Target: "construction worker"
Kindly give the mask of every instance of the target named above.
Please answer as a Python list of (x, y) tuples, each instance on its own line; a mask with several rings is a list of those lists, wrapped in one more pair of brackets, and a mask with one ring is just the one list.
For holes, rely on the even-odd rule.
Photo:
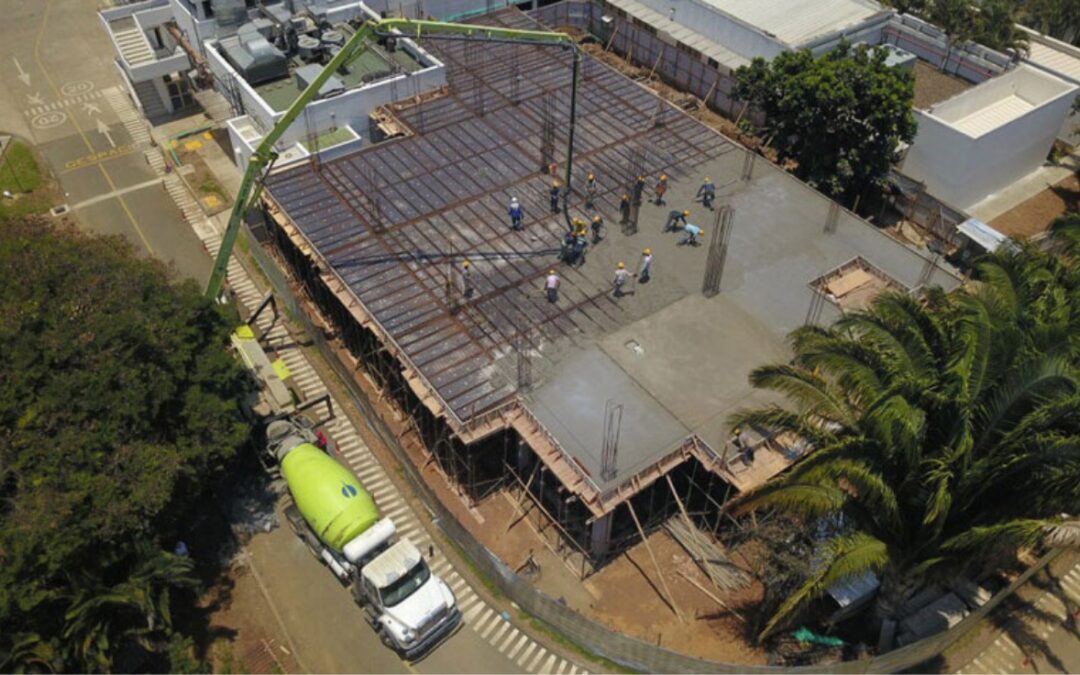
[(551, 213), (554, 214), (559, 214), (559, 200), (562, 183), (556, 178), (552, 183), (550, 191)]
[(586, 235), (584, 233), (575, 236), (572, 254), (573, 264), (579, 267), (584, 265), (586, 260), (586, 252), (588, 245), (588, 241)]
[(687, 223), (687, 219), (690, 214), (690, 210), (685, 210), (681, 211), (677, 210), (670, 211), (664, 227), (663, 232), (676, 231), (680, 229), (680, 224), (684, 227)]
[(665, 205), (664, 196), (665, 192), (666, 194), (668, 177), (662, 173), (658, 180), (655, 190), (655, 205)]
[(555, 304), (558, 300), (558, 291), (560, 283), (560, 279), (554, 269), (550, 269), (546, 278), (544, 286), (548, 301)]
[(595, 175), (591, 172), (589, 172), (586, 181), (586, 208), (590, 209), (594, 208), (596, 193), (597, 195), (597, 185)]
[(572, 262), (572, 255), (576, 238), (573, 231), (567, 231), (563, 237), (560, 247), (560, 253), (559, 258), (568, 264)]
[(625, 225), (629, 220), (631, 203), (630, 200), (630, 195), (627, 193), (623, 193), (620, 204), (620, 212), (621, 216), (620, 223)]
[(461, 273), (463, 296), (465, 299), (469, 299), (473, 294), (473, 288), (471, 276), (471, 262), (468, 260), (464, 260), (462, 264)]
[(646, 283), (650, 280), (653, 261), (653, 256), (651, 248), (644, 248), (641, 260), (639, 264), (639, 271), (637, 276), (640, 283)]
[(591, 224), (592, 236), (592, 241), (593, 245), (598, 244), (602, 239), (603, 217), (598, 214), (593, 217)]
[(626, 268), (624, 262), (620, 261), (617, 266), (614, 279), (614, 297), (621, 297), (623, 294), (623, 288), (632, 275)]
[(700, 246), (699, 238), (704, 234), (704, 230), (698, 226), (687, 223), (683, 228), (686, 235), (677, 245), (680, 245)]
[(696, 195), (696, 198), (700, 198), (704, 207), (710, 210), (714, 207), (712, 205), (715, 198), (715, 186), (709, 177), (706, 176)]
[(645, 177), (642, 175), (638, 175), (634, 183), (632, 192), (633, 194), (633, 203), (637, 205), (641, 205), (642, 196), (645, 185)]
[(516, 197), (512, 197), (509, 207), (509, 215), (511, 219), (512, 229), (517, 230), (521, 230), (523, 221), (523, 209)]

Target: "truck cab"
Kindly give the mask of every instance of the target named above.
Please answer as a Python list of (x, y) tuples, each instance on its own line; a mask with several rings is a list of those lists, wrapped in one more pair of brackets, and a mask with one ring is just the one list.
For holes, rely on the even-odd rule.
[(399, 652), (405, 659), (413, 659), (427, 652), (452, 635), (460, 625), (461, 617), (453, 592), (442, 579), (432, 573), (420, 552), (410, 541), (402, 539), (390, 546), (361, 568), (353, 589), (354, 595), (365, 611), (368, 620), (377, 631), (385, 644)]

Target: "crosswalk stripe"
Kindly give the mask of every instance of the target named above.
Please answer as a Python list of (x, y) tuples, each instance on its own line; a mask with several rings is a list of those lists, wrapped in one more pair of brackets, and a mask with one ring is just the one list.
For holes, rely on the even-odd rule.
[(516, 655), (524, 646), (529, 640), (529, 636), (522, 634), (516, 645), (507, 653), (507, 659), (513, 659)]
[(511, 624), (508, 624), (510, 628), (505, 637), (500, 640), (498, 644), (493, 640), (492, 644), (495, 644), (500, 653), (505, 653), (508, 648), (513, 644), (520, 634), (519, 630)]
[(486, 604), (480, 601), (466, 612), (464, 612), (463, 619), (466, 623), (471, 623), (472, 618), (482, 609), (486, 607)]
[(560, 662), (555, 672), (559, 675), (564, 675), (569, 669), (570, 663), (564, 659), (560, 661)]
[(508, 629), (512, 627), (510, 622), (503, 620), (499, 628), (488, 637), (484, 638), (491, 644), (496, 645), (502, 636), (507, 633)]
[(536, 643), (530, 641), (528, 646), (515, 663), (520, 667), (524, 667), (524, 663), (536, 649), (536, 648), (540, 646)]
[(479, 601), (479, 597), (474, 595), (474, 596), (467, 598), (463, 600), (459, 599), (458, 606), (463, 615), (467, 613), (468, 609), (474, 606)]
[(475, 621), (471, 622), (472, 626), (475, 630), (479, 630), (479, 626), (487, 622), (494, 613), (494, 610), (490, 607), (486, 607), (480, 618)]
[(525, 666), (525, 669), (530, 672), (537, 672), (536, 667), (548, 652), (544, 647), (540, 646), (536, 653), (535, 657)]
[(554, 664), (557, 657), (556, 655), (552, 653), (539, 672), (544, 673), (553, 673), (552, 667)]
[(488, 638), (499, 625), (506, 625), (507, 622), (504, 620), (500, 614), (496, 614), (496, 618), (487, 627), (481, 634), (481, 639), (487, 640)]

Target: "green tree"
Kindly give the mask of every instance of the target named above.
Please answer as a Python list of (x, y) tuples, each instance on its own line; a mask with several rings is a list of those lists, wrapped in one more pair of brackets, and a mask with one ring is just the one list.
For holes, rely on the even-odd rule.
[(1011, 52), (1017, 57), (1030, 52), (1028, 35), (1016, 25), (1020, 22), (1020, 11), (1014, 0), (984, 0), (980, 6), (974, 39), (978, 43), (1001, 52)]
[(189, 563), (167, 555), (205, 499), (212, 482), (248, 438), (239, 403), (245, 389), (245, 375), (226, 350), (232, 319), (219, 307), (204, 299), (193, 281), (178, 283), (161, 263), (139, 259), (121, 238), (86, 237), (40, 220), (20, 220), (0, 228), (0, 450), (0, 662), (4, 669), (106, 670), (119, 652), (168, 640), (172, 598), (166, 589), (190, 586)]
[(1073, 0), (1020, 0), (1020, 5), (1024, 14), (1024, 23), (1044, 34), (1080, 46), (1080, 4)]
[(898, 144), (914, 140), (916, 125), (911, 109), (913, 97), (913, 77), (906, 70), (885, 66), (885, 50), (854, 49), (844, 41), (835, 50), (815, 59), (808, 50), (782, 53), (770, 62), (759, 58), (736, 72), (736, 95), (756, 106), (765, 117), (765, 134), (783, 159), (795, 159), (797, 176), (823, 192), (850, 205), (863, 195), (880, 190), (896, 155)]
[(971, 41), (977, 35), (979, 18), (976, 6), (969, 0), (934, 0), (927, 10), (925, 18), (942, 30), (946, 36), (946, 53), (940, 67), (943, 72), (947, 70), (948, 63), (956, 46)]
[(898, 608), (925, 579), (993, 565), (1022, 546), (1034, 544), (1053, 532), (1062, 537), (1060, 514), (1080, 504), (1080, 381), (1075, 367), (1080, 323), (1080, 284), (1074, 267), (1028, 247), (987, 260), (980, 268), (981, 288), (948, 296), (937, 288), (922, 301), (894, 293), (879, 297), (866, 311), (846, 315), (830, 328), (806, 327), (793, 332), (794, 362), (755, 369), (752, 384), (787, 395), (795, 410), (774, 406), (738, 413), (732, 422), (794, 432), (812, 442), (816, 450), (786, 475), (735, 501), (735, 510), (775, 508), (830, 527), (832, 533), (822, 545), (822, 560), (811, 578), (780, 607), (761, 633), (763, 638), (788, 625), (832, 585), (845, 578), (873, 570), (881, 579), (875, 615), (895, 619)]

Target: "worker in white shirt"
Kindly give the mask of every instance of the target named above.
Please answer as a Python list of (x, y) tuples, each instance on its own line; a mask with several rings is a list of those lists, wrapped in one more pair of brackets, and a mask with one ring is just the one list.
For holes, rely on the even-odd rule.
[(545, 289), (549, 303), (556, 303), (558, 300), (558, 290), (560, 283), (560, 279), (554, 269), (550, 269), (545, 281)]

